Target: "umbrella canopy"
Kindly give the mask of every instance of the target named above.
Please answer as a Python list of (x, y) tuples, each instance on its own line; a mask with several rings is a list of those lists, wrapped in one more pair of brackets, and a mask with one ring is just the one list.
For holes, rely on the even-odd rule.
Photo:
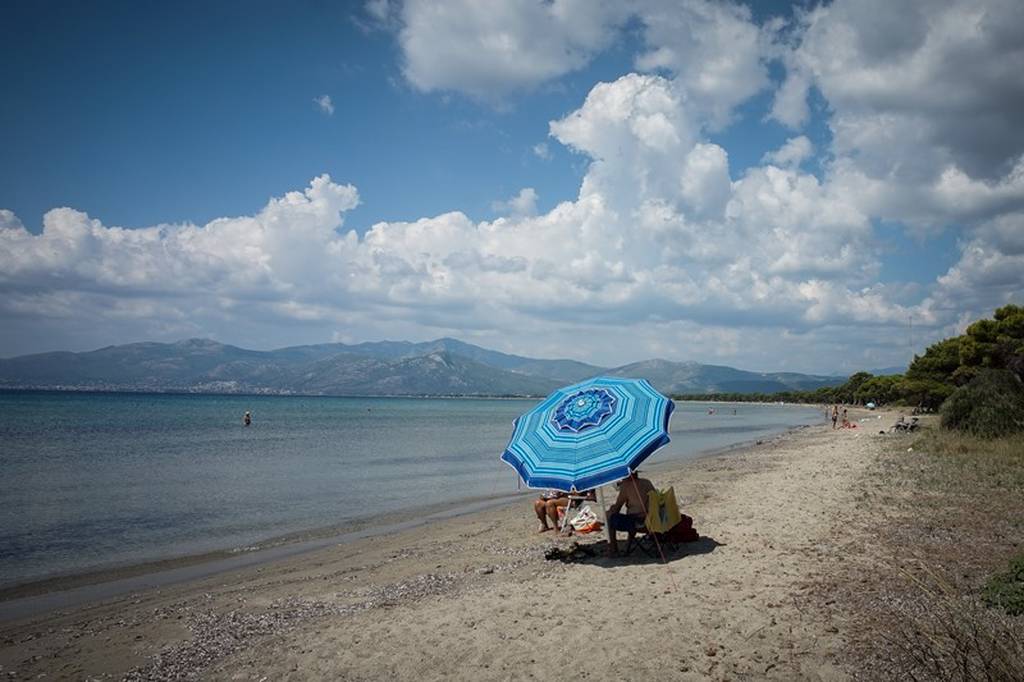
[(557, 390), (536, 407), (515, 420), (513, 433), (501, 459), (513, 467), (529, 487), (582, 491), (625, 478), (650, 454), (669, 442), (669, 421), (674, 408), (673, 402), (659, 393), (645, 380), (599, 377)]

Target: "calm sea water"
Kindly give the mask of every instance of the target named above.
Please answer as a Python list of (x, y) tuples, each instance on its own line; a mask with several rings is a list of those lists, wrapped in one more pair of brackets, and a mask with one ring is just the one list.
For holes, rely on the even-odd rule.
[[(536, 404), (526, 400), (476, 400), (0, 392), (0, 585), (246, 545), (275, 536), (339, 525), (351, 520), (474, 497), (501, 495), (517, 491), (516, 473), (498, 459), (510, 435), (512, 420)], [(670, 462), (824, 419), (818, 409), (757, 405), (715, 406), (717, 413), (709, 416), (706, 403), (679, 403), (672, 421), (672, 443), (655, 454), (650, 462)], [(252, 410), (254, 424), (244, 428), (241, 415)]]

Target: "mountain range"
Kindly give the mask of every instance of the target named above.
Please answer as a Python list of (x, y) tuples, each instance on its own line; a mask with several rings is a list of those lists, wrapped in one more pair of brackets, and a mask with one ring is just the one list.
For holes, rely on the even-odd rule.
[(289, 347), (268, 351), (249, 350), (204, 339), (192, 339), (171, 343), (142, 342), (108, 347), (86, 352), (52, 352), (0, 359), (0, 388), (222, 393), (381, 396), (543, 396), (558, 387), (598, 375), (644, 378), (665, 394), (776, 392), (790, 390), (806, 390), (843, 383), (845, 377), (785, 373), (758, 373), (722, 366), (654, 359), (609, 369), (568, 359), (544, 360), (505, 354), (449, 338), (420, 343), (383, 341), (352, 344), (335, 343)]

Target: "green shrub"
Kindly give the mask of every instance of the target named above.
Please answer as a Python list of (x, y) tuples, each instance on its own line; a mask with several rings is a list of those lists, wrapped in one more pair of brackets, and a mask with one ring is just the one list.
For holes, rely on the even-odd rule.
[(1024, 385), (1014, 373), (1006, 370), (983, 370), (966, 385), (953, 392), (942, 404), (940, 410), (942, 426), (985, 438), (999, 437), (1024, 430)]
[(1024, 553), (1012, 560), (1008, 571), (996, 575), (989, 579), (984, 588), (983, 599), (988, 605), (1002, 609), (1012, 616), (1018, 616), (1024, 614)]

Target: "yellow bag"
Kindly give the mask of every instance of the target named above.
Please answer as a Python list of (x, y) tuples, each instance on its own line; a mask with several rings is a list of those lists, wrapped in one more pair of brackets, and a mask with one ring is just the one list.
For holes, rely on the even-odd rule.
[(675, 526), (681, 519), (673, 486), (664, 491), (652, 490), (648, 492), (648, 504), (645, 525), (650, 532), (664, 533)]

